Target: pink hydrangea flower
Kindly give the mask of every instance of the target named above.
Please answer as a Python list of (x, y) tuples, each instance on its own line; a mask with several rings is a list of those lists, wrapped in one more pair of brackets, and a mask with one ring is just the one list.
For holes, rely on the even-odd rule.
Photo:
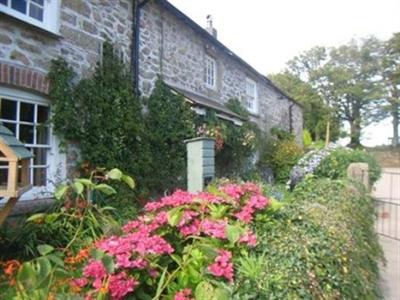
[(88, 284), (88, 282), (87, 278), (76, 278), (78, 279), (73, 279), (71, 282), (71, 284), (76, 286), (80, 288), (82, 288)]
[(244, 243), (251, 247), (255, 247), (257, 244), (257, 236), (252, 231), (248, 231), (239, 239), (239, 243)]
[(121, 272), (121, 273), (114, 275), (110, 276), (109, 281), (109, 286), (108, 284), (109, 289), (112, 299), (119, 300), (124, 298), (124, 296), (133, 291), (134, 291), (135, 288), (139, 283), (136, 279), (132, 278), (128, 278), (125, 272)]
[(196, 236), (200, 235), (201, 227), (201, 221), (197, 219), (187, 225), (185, 225), (179, 228), (180, 233), (185, 237), (191, 235)]
[(181, 291), (180, 291), (175, 294), (174, 300), (193, 300), (193, 298), (191, 296), (192, 292), (191, 289), (185, 289)]
[(226, 184), (220, 188), (220, 190), (230, 197), (236, 200), (239, 200), (244, 194), (244, 192), (241, 186), (236, 184)]
[(226, 238), (226, 231), (227, 221), (220, 220), (216, 221), (206, 219), (202, 222), (201, 226), (202, 230), (205, 234), (215, 238), (219, 238), (224, 239)]
[(219, 250), (218, 252), (218, 256), (215, 258), (214, 263), (208, 266), (208, 269), (210, 273), (217, 277), (223, 277), (227, 279), (231, 282), (233, 281), (234, 272), (233, 268), (233, 264), (231, 261), (232, 256), (231, 252), (230, 252), (226, 250)]

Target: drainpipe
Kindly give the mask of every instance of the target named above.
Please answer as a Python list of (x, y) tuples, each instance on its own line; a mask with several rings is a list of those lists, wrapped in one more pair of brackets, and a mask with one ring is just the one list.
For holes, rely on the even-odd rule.
[(133, 75), (133, 84), (136, 95), (139, 95), (139, 54), (140, 32), (140, 17), (141, 15), (140, 10), (151, 0), (134, 0), (132, 5), (133, 23), (132, 21), (133, 42), (131, 54), (131, 67)]
[(292, 110), (293, 110), (294, 103), (291, 103), (289, 106), (289, 132), (292, 133), (293, 133), (293, 114)]

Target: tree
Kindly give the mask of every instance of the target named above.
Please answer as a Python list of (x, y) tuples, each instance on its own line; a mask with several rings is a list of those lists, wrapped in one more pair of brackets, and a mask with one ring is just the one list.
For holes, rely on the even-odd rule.
[(303, 106), (304, 126), (311, 134), (312, 138), (316, 141), (325, 138), (326, 129), (328, 120), (332, 124), (331, 129), (331, 139), (334, 140), (338, 138), (340, 131), (340, 125), (338, 120), (334, 114), (334, 112), (328, 105), (324, 103), (323, 99), (319, 93), (308, 83), (304, 81), (297, 75), (286, 69), (284, 72), (268, 76), (274, 83), (294, 99), (300, 102)]
[(387, 113), (392, 117), (393, 133), (392, 145), (395, 147), (399, 145), (399, 130), (400, 108), (400, 33), (395, 33), (388, 41), (384, 43), (383, 53), (382, 58), (382, 76), (385, 88), (386, 96), (385, 94), (386, 104), (384, 108)]
[(149, 98), (145, 99), (145, 105), (147, 109), (145, 116), (145, 126), (146, 132), (145, 139), (145, 143), (149, 149), (151, 159), (146, 164), (143, 184), (148, 190), (157, 195), (171, 189), (184, 185), (184, 181), (186, 169), (186, 148), (183, 140), (194, 137), (194, 116), (189, 104), (184, 99), (181, 95), (174, 94), (168, 86), (158, 78), (154, 89)]
[(288, 63), (289, 70), (300, 77), (304, 79), (314, 87), (324, 100), (324, 102), (334, 109), (337, 116), (341, 122), (348, 122), (350, 125), (350, 146), (356, 147), (360, 145), (361, 132), (362, 126), (378, 120), (383, 117), (379, 110), (383, 100), (382, 95), (381, 83), (379, 80), (379, 64), (381, 44), (376, 38), (373, 37), (361, 40), (353, 40), (348, 44), (336, 48), (332, 48), (328, 50), (322, 47), (316, 47), (296, 57)]

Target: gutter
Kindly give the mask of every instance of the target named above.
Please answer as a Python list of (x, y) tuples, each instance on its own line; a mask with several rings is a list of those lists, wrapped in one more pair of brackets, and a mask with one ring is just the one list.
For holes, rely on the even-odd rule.
[(289, 132), (292, 133), (293, 133), (293, 107), (295, 104), (295, 102), (292, 102), (289, 106)]
[(140, 32), (140, 23), (141, 9), (151, 0), (133, 0), (132, 10), (133, 20), (132, 24), (132, 28), (133, 38), (132, 36), (133, 43), (131, 53), (131, 67), (133, 75), (133, 85), (136, 95), (139, 95), (139, 54)]

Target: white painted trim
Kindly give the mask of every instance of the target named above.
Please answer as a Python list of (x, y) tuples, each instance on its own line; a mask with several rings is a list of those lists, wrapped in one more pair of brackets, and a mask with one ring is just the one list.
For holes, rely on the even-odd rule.
[[(249, 112), (256, 114), (258, 113), (258, 94), (257, 83), (253, 80), (247, 77), (245, 83), (245, 89), (246, 103), (246, 107)], [(250, 96), (252, 96), (254, 101), (252, 107), (253, 108), (249, 108), (247, 104), (248, 98)], [(254, 93), (253, 95), (249, 95), (248, 91), (248, 87), (250, 84), (254, 86)]]
[[(216, 60), (208, 55), (206, 55), (205, 58), (205, 82), (207, 87), (212, 89), (216, 89), (217, 85), (217, 65)], [(210, 76), (208, 73), (209, 71), (213, 73)], [(209, 82), (212, 78), (212, 84), (209, 83)], [(211, 67), (212, 65), (212, 69)]]
[[(29, 16), (29, 15), (19, 12), (11, 8), (11, 0), (8, 0), (7, 6), (0, 4), (0, 12), (2, 12), (13, 17), (30, 24), (43, 29), (50, 32), (58, 35), (59, 33), (60, 18), (60, 14), (61, 0), (44, 0), (43, 15), (43, 21), (38, 20)], [(27, 8), (29, 5), (29, 1), (27, 1)]]
[[(20, 200), (24, 201), (27, 200), (32, 200), (52, 197), (53, 192), (57, 183), (66, 179), (66, 153), (60, 153), (58, 146), (60, 141), (54, 134), (51, 125), (49, 128), (49, 146), (43, 145), (44, 148), (49, 148), (47, 164), (47, 186), (34, 187), (29, 191), (22, 195)], [(0, 97), (20, 101), (43, 105), (50, 106), (49, 100), (43, 97), (23, 91), (6, 87), (0, 87)], [(19, 118), (19, 113), (17, 118)], [(42, 147), (40, 144), (39, 147)]]

